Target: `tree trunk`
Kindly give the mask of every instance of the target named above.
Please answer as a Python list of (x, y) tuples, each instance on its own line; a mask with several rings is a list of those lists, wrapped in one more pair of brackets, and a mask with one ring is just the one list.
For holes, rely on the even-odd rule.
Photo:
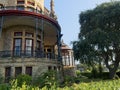
[(99, 61), (99, 71), (100, 79), (102, 76), (102, 72), (103, 70), (100, 59)]
[(115, 75), (119, 65), (120, 60), (118, 59), (120, 58), (119, 55), (116, 55), (115, 61), (113, 62), (113, 66), (112, 68), (109, 64), (109, 59), (108, 61), (109, 58), (107, 53), (106, 55), (105, 62), (106, 66), (109, 70), (109, 77), (110, 79), (114, 79)]
[(116, 70), (114, 69), (109, 69), (109, 77), (110, 79), (114, 79), (117, 69)]

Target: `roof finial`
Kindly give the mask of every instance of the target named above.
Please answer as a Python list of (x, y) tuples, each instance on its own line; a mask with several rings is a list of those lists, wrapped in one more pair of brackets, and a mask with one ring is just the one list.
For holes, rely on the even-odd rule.
[(55, 13), (54, 8), (54, 0), (51, 0), (50, 4), (51, 8), (51, 12), (54, 16)]

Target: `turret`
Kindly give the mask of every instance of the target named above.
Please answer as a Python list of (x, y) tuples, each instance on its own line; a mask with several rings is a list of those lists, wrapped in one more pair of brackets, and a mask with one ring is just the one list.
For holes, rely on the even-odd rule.
[(55, 16), (54, 5), (54, 0), (51, 0), (50, 5), (50, 16), (55, 18), (56, 20), (57, 18), (56, 14)]
[(50, 4), (51, 12), (54, 16), (55, 13), (54, 8), (54, 0), (51, 0)]

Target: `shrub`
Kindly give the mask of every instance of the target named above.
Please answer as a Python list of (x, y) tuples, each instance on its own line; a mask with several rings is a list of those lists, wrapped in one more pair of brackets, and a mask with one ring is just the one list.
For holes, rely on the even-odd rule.
[(23, 82), (24, 82), (28, 85), (30, 85), (32, 80), (32, 77), (28, 75), (24, 75), (26, 74), (22, 75), (23, 74), (20, 75), (19, 75), (16, 77), (18, 85), (18, 86), (22, 86)]
[(47, 86), (49, 88), (53, 85), (55, 84), (57, 87), (57, 77), (56, 72), (51, 70), (52, 71), (45, 72), (43, 73), (39, 76), (35, 78), (34, 77), (33, 84), (42, 88), (42, 87)]
[(93, 67), (92, 71), (91, 71), (93, 79), (94, 78), (100, 77), (98, 75), (98, 71), (96, 67)]
[(10, 89), (9, 85), (5, 84), (0, 84), (0, 90), (10, 90), (9, 87)]
[(80, 70), (76, 70), (76, 75), (79, 76), (81, 75)]
[(3, 83), (4, 79), (0, 73), (0, 84)]

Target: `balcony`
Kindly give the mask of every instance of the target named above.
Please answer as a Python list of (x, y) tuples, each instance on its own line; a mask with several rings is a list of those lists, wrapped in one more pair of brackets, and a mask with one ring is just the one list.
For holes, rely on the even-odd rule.
[(18, 50), (16, 51), (11, 51), (7, 50), (5, 51), (0, 51), (0, 58), (14, 57), (23, 58), (45, 58), (54, 60), (58, 60), (57, 59), (58, 56), (53, 53), (48, 53), (40, 51), (27, 51), (29, 50), (25, 51)]
[(50, 11), (46, 11), (46, 8), (44, 12), (42, 10), (38, 10), (32, 7), (18, 6), (4, 6), (6, 7), (1, 7), (0, 10), (13, 10), (26, 11), (32, 12), (37, 14), (41, 14), (46, 16), (52, 19), (56, 20), (57, 19), (56, 16), (50, 14)]

